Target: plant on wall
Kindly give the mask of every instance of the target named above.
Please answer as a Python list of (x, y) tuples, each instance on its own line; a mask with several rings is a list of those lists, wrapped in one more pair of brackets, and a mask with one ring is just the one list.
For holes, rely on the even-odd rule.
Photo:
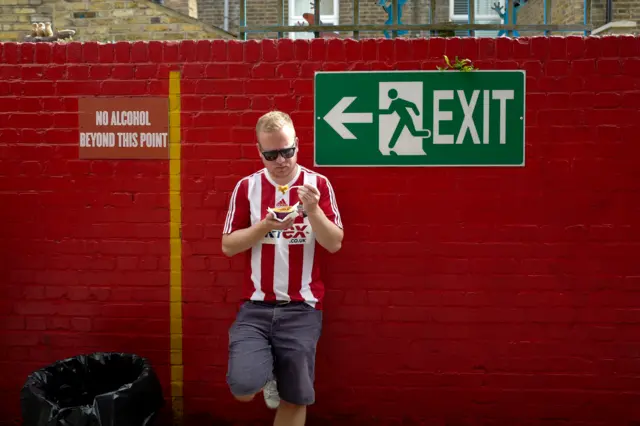
[(477, 70), (469, 59), (464, 59), (460, 60), (456, 55), (454, 64), (452, 65), (449, 59), (446, 55), (443, 55), (445, 62), (447, 66), (443, 67), (437, 66), (437, 69), (441, 71), (450, 70), (457, 70), (461, 72), (469, 72)]

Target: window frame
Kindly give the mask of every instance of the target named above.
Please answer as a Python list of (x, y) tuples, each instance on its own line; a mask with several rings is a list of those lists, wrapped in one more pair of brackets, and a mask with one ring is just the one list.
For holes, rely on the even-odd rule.
[[(326, 25), (339, 25), (340, 0), (332, 0), (334, 8), (334, 14), (328, 15), (321, 15), (320, 18), (321, 22)], [(297, 22), (306, 22), (302, 14), (298, 15), (294, 15), (295, 4), (295, 0), (288, 0), (288, 26), (295, 26)], [(307, 33), (293, 32), (289, 32), (289, 38), (295, 39), (302, 35)], [(301, 12), (304, 13), (312, 13), (311, 9), (309, 12)], [(313, 34), (311, 32), (311, 38), (313, 38)], [(312, 0), (307, 0), (310, 2)]]
[[(469, 14), (454, 14), (456, 0), (450, 0), (449, 5), (449, 16), (451, 21), (460, 22), (469, 22)], [(476, 23), (494, 23), (492, 22), (501, 23), (502, 20), (498, 14), (494, 12), (489, 15), (477, 14), (476, 12), (475, 19)], [(476, 7), (481, 2), (485, 2), (491, 5), (497, 1), (504, 7), (506, 3), (504, 0), (476, 0)], [(467, 2), (467, 0), (459, 0), (462, 1)]]

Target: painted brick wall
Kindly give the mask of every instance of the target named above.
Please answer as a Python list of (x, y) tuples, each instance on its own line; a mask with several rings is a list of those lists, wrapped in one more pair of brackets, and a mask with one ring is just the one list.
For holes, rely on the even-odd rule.
[[(99, 44), (0, 44), (0, 372), (0, 425), (14, 424), (19, 415), (18, 391), (29, 371), (61, 358), (92, 350), (132, 351), (151, 358), (168, 392), (168, 308), (169, 256), (168, 165), (166, 161), (81, 161), (77, 159), (77, 95), (136, 96), (167, 94), (169, 69), (182, 69), (182, 162), (184, 342), (183, 352), (186, 425), (270, 425), (270, 415), (260, 398), (248, 406), (233, 402), (225, 387), (227, 329), (235, 315), (243, 261), (222, 256), (219, 236), (233, 183), (258, 167), (252, 130), (259, 115), (275, 107), (292, 113), (302, 144), (301, 163), (312, 167), (313, 77), (314, 70), (435, 69), (444, 54), (472, 58), (481, 69), (523, 69), (527, 70), (526, 168), (321, 169), (333, 182), (347, 231), (343, 251), (329, 259), (324, 333), (318, 352), (318, 403), (310, 411), (309, 425), (630, 425), (640, 422), (638, 383), (640, 375), (640, 264), (636, 259), (640, 244), (640, 178), (638, 165), (640, 122), (640, 37), (603, 38), (465, 39), (332, 41), (201, 41)], [(429, 208), (415, 210), (420, 201)]]

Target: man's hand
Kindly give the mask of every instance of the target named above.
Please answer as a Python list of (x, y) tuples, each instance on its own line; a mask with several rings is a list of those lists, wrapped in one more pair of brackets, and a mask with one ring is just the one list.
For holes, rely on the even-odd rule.
[(277, 220), (274, 213), (269, 212), (265, 218), (261, 221), (267, 233), (268, 232), (274, 230), (283, 230), (291, 228), (294, 222), (295, 217), (291, 217), (282, 222)]
[(295, 218), (290, 218), (283, 222), (276, 220), (274, 213), (269, 212), (263, 220), (247, 228), (237, 230), (230, 234), (223, 235), (222, 240), (222, 250), (224, 254), (230, 257), (238, 253), (244, 252), (260, 242), (269, 231), (276, 230), (284, 230), (292, 227)]
[(298, 188), (298, 195), (307, 213), (307, 217), (312, 228), (315, 232), (317, 242), (327, 250), (332, 253), (337, 252), (341, 247), (343, 232), (341, 229), (328, 219), (323, 210), (319, 207), (320, 195), (320, 191), (315, 187), (309, 184), (303, 186)]
[(297, 188), (298, 192), (298, 196), (308, 214), (313, 214), (318, 208), (318, 203), (320, 199), (320, 193), (318, 189), (313, 186), (309, 184), (304, 184), (305, 186)]

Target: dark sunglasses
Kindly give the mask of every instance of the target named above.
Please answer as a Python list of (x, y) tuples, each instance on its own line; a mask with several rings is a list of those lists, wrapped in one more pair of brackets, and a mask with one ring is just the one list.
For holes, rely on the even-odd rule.
[(263, 151), (261, 152), (266, 161), (275, 161), (280, 154), (285, 159), (292, 158), (296, 151), (297, 145), (292, 147), (286, 148), (278, 150)]

